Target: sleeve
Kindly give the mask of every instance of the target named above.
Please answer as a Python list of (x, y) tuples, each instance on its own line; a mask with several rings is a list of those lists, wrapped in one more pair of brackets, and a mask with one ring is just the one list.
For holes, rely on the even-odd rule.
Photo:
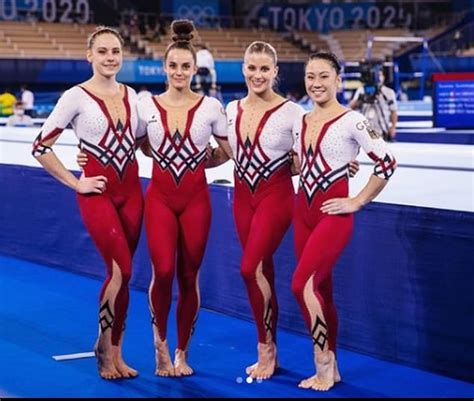
[(399, 110), (398, 109), (397, 101), (396, 99), (396, 95), (395, 93), (391, 88), (388, 95), (388, 101), (389, 109), (391, 112)]
[(140, 139), (144, 138), (147, 134), (146, 108), (146, 103), (150, 98), (146, 97), (142, 97), (141, 99), (137, 101), (136, 105), (137, 109), (137, 119), (138, 117), (137, 127), (136, 131), (135, 136), (136, 139)]
[(353, 112), (354, 116), (350, 121), (350, 128), (352, 137), (355, 142), (359, 144), (375, 164), (374, 169), (374, 175), (380, 178), (387, 180), (392, 176), (397, 166), (395, 158), (388, 148), (387, 144), (378, 132), (374, 130), (369, 121), (360, 113)]
[(227, 117), (226, 112), (223, 106), (220, 101), (214, 98), (211, 98), (213, 102), (212, 107), (214, 111), (214, 115), (215, 117), (212, 123), (212, 133), (215, 138), (223, 140), (227, 140)]
[(52, 151), (51, 145), (55, 142), (64, 129), (70, 124), (79, 113), (79, 104), (77, 94), (78, 88), (72, 88), (63, 93), (53, 110), (44, 123), (40, 132), (34, 141), (32, 154), (36, 157)]
[(299, 156), (297, 157), (301, 157), (301, 137), (303, 122), (304, 114), (303, 112), (297, 116), (294, 120), (292, 131), (293, 143), (293, 151)]

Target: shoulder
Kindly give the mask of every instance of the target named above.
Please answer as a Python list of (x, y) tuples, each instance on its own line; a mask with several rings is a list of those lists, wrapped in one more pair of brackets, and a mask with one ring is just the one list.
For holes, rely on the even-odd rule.
[(125, 89), (130, 97), (137, 97), (137, 92), (131, 87), (127, 85), (123, 84)]
[(361, 113), (358, 111), (348, 109), (344, 115), (342, 121), (343, 121), (348, 125), (352, 126), (356, 126), (360, 123), (362, 123), (369, 120)]
[(293, 101), (290, 100), (286, 102), (285, 107), (291, 110), (292, 113), (295, 113), (294, 117), (298, 116), (298, 117), (303, 115), (306, 111), (305, 110), (302, 106), (298, 104)]
[(224, 107), (223, 106), (222, 104), (217, 98), (208, 96), (204, 96), (204, 100), (203, 101), (210, 105), (209, 106), (214, 108), (215, 107), (220, 109)]
[(389, 87), (384, 85), (383, 84), (382, 89), (383, 93), (387, 95), (394, 96), (395, 98), (396, 94), (395, 96), (395, 91)]
[(147, 96), (143, 97), (137, 97), (137, 107), (139, 111), (142, 111), (147, 109), (153, 106), (154, 101), (153, 100), (153, 96)]
[(76, 103), (77, 103), (78, 99), (84, 95), (85, 91), (78, 85), (76, 85), (66, 90), (61, 94), (60, 99), (62, 102), (69, 101)]
[(237, 109), (238, 100), (234, 100), (230, 102), (229, 102), (226, 107), (226, 112), (230, 112)]

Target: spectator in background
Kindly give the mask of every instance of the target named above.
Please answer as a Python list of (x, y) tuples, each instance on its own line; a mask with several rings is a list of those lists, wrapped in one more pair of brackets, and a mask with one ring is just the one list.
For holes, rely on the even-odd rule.
[(152, 42), (158, 43), (161, 42), (161, 38), (159, 30), (160, 28), (159, 22), (157, 22), (153, 25), (146, 24), (145, 29), (145, 34), (144, 38)]
[(216, 90), (217, 86), (217, 76), (215, 68), (214, 58), (212, 54), (209, 50), (205, 45), (201, 44), (202, 45), (196, 45), (197, 50), (196, 55), (196, 59), (197, 73), (195, 77), (196, 85), (196, 91), (203, 89), (204, 84), (208, 82), (210, 77), (210, 84), (212, 90)]
[(463, 36), (460, 30), (456, 30), (453, 37), (454, 50), (454, 54), (456, 55), (460, 55), (462, 52), (464, 48), (463, 40)]
[(31, 117), (25, 113), (25, 109), (24, 105), (22, 101), (17, 101), (14, 106), (13, 113), (7, 120), (6, 125), (9, 126), (13, 126), (17, 127), (24, 126), (22, 127), (30, 126), (34, 125), (33, 121)]
[(21, 92), (21, 101), (23, 105), (26, 116), (27, 115), (31, 117), (34, 117), (35, 112), (34, 107), (34, 96), (33, 92), (28, 89), (26, 84), (22, 84), (20, 88)]
[(4, 92), (0, 94), (0, 115), (6, 116), (10, 116), (13, 112), (13, 107), (17, 100), (14, 94), (12, 94), (10, 88), (6, 87), (8, 88), (5, 88)]

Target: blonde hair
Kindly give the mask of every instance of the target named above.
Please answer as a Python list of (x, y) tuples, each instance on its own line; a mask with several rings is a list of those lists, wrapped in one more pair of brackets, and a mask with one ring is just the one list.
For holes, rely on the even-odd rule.
[(266, 54), (271, 57), (275, 65), (277, 64), (277, 53), (274, 47), (270, 44), (266, 42), (260, 41), (253, 41), (247, 48), (245, 52), (244, 57), (249, 54), (258, 53), (262, 53)]

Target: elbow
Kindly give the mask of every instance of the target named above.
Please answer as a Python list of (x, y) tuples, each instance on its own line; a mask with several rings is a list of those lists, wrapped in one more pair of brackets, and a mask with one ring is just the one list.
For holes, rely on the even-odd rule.
[(52, 148), (46, 145), (40, 143), (38, 144), (34, 144), (33, 147), (32, 152), (32, 156), (38, 159), (42, 156), (50, 152), (52, 152)]

